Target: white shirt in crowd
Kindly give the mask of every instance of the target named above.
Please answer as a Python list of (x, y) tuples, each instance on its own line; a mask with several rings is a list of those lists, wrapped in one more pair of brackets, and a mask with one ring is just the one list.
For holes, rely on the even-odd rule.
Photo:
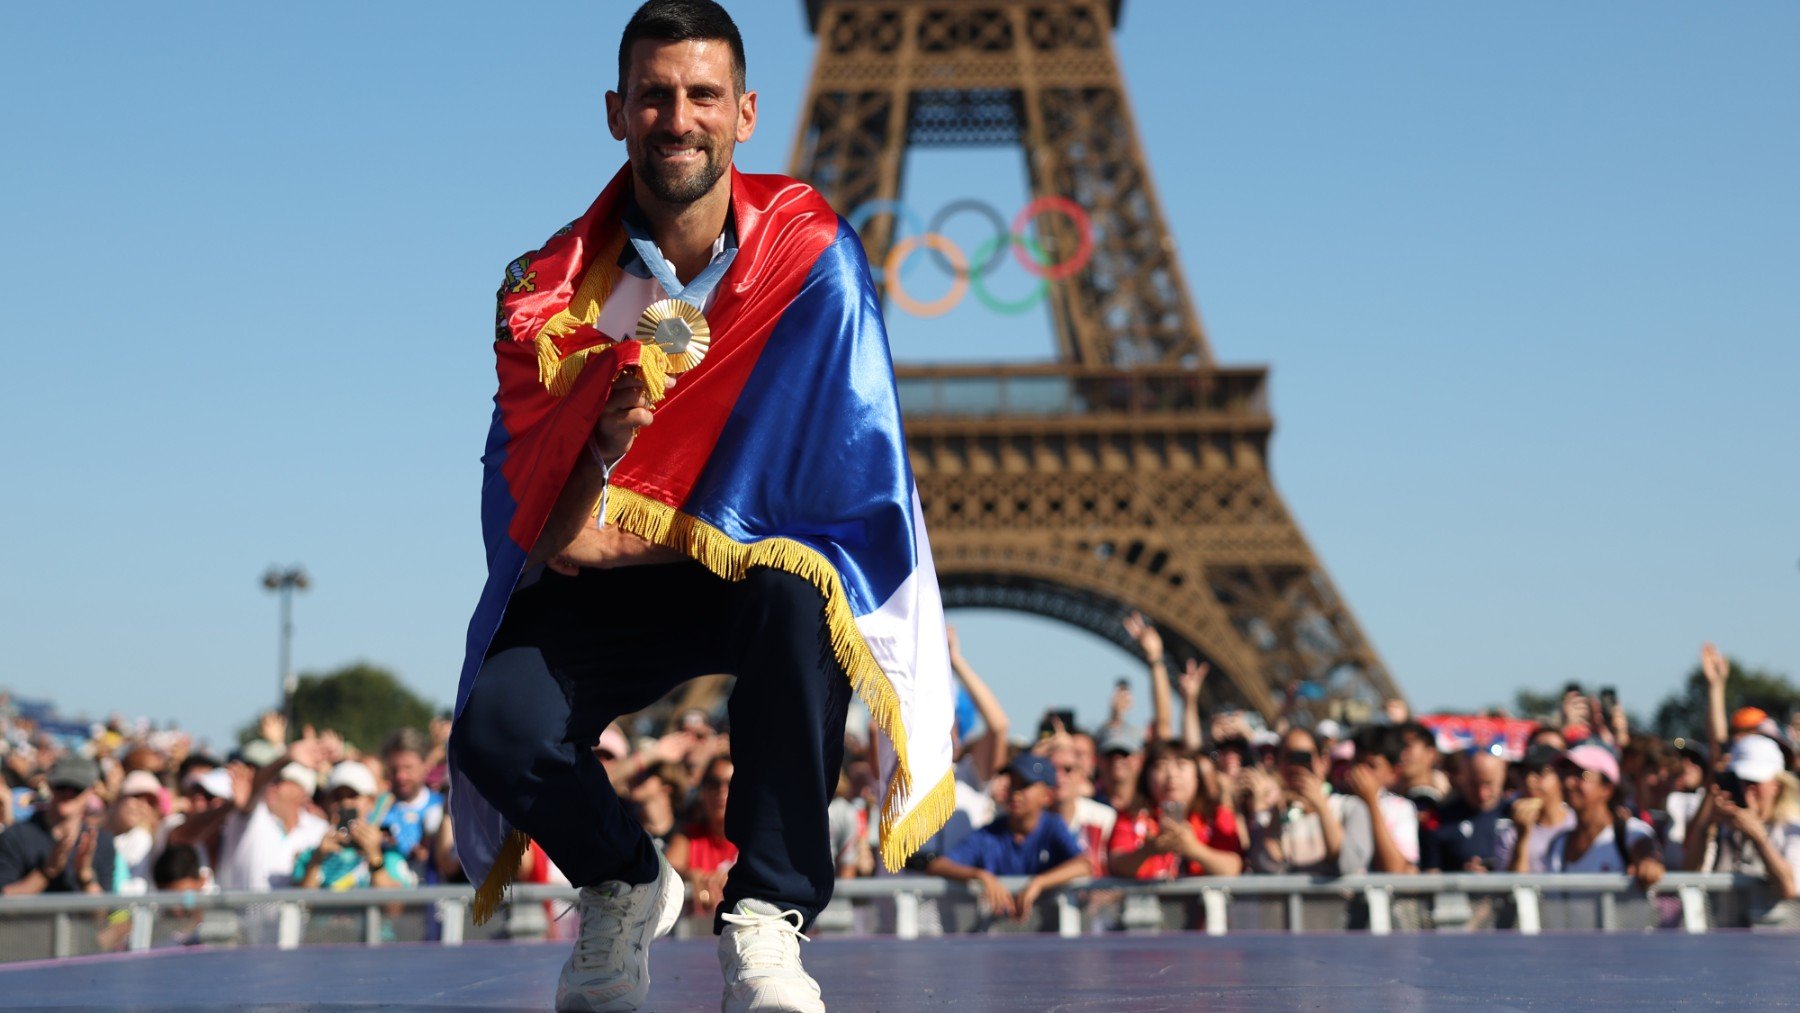
[(305, 810), (301, 811), (295, 828), (290, 832), (262, 801), (248, 815), (234, 816), (227, 823), (218, 872), (219, 883), (224, 890), (268, 891), (292, 886), (294, 870), (299, 854), (319, 845), (332, 826), (327, 821)]
[[(1720, 829), (1715, 847), (1705, 867), (1706, 871), (1729, 872), (1766, 878), (1768, 871), (1760, 851), (1754, 843), (1739, 833), (1735, 826), (1725, 826)], [(1792, 870), (1800, 870), (1800, 823), (1780, 822), (1765, 827), (1772, 849), (1787, 862)]]
[(1687, 830), (1698, 810), (1704, 794), (1700, 791), (1670, 793), (1664, 807), (1670, 820), (1664, 845), (1664, 864), (1670, 869), (1681, 869), (1685, 860), (1684, 851)]
[(1117, 812), (1111, 806), (1091, 798), (1077, 798), (1073, 820), (1069, 822), (1070, 828), (1085, 845), (1089, 841), (1086, 831), (1090, 828), (1097, 830), (1097, 838), (1103, 846), (1111, 838), (1118, 816)]
[[(1552, 825), (1539, 824), (1532, 827), (1528, 848), (1526, 872), (1548, 872), (1547, 855), (1552, 842), (1561, 834), (1574, 827), (1575, 821), (1574, 810), (1565, 806), (1562, 811), (1562, 818)], [(1511, 820), (1504, 820), (1496, 830), (1496, 858), (1499, 872), (1510, 868), (1519, 835), (1516, 827)], [(1679, 868), (1678, 864), (1670, 868)]]
[[(1609, 825), (1601, 831), (1584, 853), (1571, 862), (1566, 857), (1567, 845), (1573, 834), (1573, 829), (1554, 835), (1545, 856), (1546, 871), (1578, 873), (1623, 873), (1628, 869), (1615, 842), (1614, 828)], [(1651, 826), (1638, 819), (1632, 818), (1626, 821), (1626, 840), (1625, 853), (1629, 854), (1640, 841), (1655, 839)]]
[[(1343, 838), (1338, 857), (1338, 872), (1343, 875), (1357, 875), (1369, 872), (1375, 857), (1373, 833), (1367, 805), (1359, 797), (1348, 794), (1333, 794), (1327, 798), (1342, 826)], [(1377, 797), (1381, 815), (1398, 851), (1407, 862), (1417, 865), (1419, 858), (1419, 839), (1417, 809), (1409, 799), (1384, 791)]]
[(117, 893), (124, 895), (143, 895), (151, 889), (151, 872), (154, 859), (162, 852), (156, 835), (147, 827), (138, 826), (114, 837), (115, 854), (119, 868)]

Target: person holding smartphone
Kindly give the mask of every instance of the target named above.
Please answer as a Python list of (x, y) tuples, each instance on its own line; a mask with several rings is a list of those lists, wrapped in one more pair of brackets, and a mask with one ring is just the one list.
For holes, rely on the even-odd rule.
[(70, 753), (57, 759), (46, 776), (49, 797), (40, 803), (30, 819), (13, 825), (0, 835), (0, 892), (7, 896), (41, 893), (111, 892), (116, 888), (112, 877), (116, 862), (113, 835), (97, 823), (91, 810), (95, 784), (102, 778), (99, 766), (93, 759)]
[(1203, 771), (1201, 760), (1177, 742), (1161, 741), (1147, 747), (1136, 800), (1118, 817), (1109, 845), (1111, 874), (1124, 878), (1165, 879), (1195, 875), (1233, 876), (1243, 871), (1243, 850), (1234, 813), (1217, 791), (1217, 772)]
[(1788, 771), (1786, 758), (1776, 741), (1759, 734), (1744, 735), (1731, 744), (1727, 768), (1717, 784), (1708, 788), (1686, 838), (1688, 867), (1704, 871), (1729, 872), (1762, 877), (1781, 900), (1800, 896), (1795, 870), (1800, 869), (1800, 782)]
[(1336, 875), (1337, 858), (1343, 844), (1343, 831), (1328, 778), (1329, 757), (1314, 734), (1303, 728), (1292, 728), (1283, 736), (1280, 768), (1273, 776), (1260, 770), (1250, 770), (1239, 792), (1239, 809), (1247, 815), (1248, 859), (1255, 872), (1275, 874)]
[(293, 881), (300, 887), (339, 890), (367, 887), (393, 888), (417, 886), (417, 878), (390, 832), (370, 820), (378, 788), (371, 770), (356, 761), (344, 761), (333, 767), (325, 787), (328, 814), (334, 825), (317, 847), (301, 853), (296, 860)]

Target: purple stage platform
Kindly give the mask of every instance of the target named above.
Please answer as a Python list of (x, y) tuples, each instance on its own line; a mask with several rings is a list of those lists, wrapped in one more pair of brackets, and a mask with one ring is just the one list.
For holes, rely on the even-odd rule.
[[(1716, 933), (1709, 935), (1388, 936), (1312, 935), (1100, 937), (1068, 940), (1045, 936), (955, 937), (904, 942), (881, 939), (827, 939), (804, 947), (809, 968), (823, 984), (828, 1005), (845, 1011), (970, 1010), (1429, 1009), (1470, 1006), (1488, 1009), (1786, 1007), (1800, 1003), (1794, 936)], [(567, 944), (478, 943), (456, 948), (416, 945), (357, 948), (183, 950), (0, 966), (0, 1006), (10, 1008), (202, 1009), (547, 1009)], [(652, 952), (653, 983), (647, 1010), (716, 1009), (721, 981), (711, 940), (664, 940)]]

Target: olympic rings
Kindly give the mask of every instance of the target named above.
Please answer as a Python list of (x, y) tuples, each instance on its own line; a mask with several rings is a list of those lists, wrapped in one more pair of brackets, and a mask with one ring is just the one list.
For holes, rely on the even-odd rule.
[[(1049, 281), (1040, 277), (1035, 291), (1020, 299), (1009, 301), (1003, 301), (989, 293), (980, 273), (976, 271), (971, 278), (973, 291), (978, 299), (988, 308), (1003, 315), (1017, 315), (1028, 310), (1039, 300), (1045, 297), (1049, 290)], [(975, 258), (979, 263), (989, 256), (998, 258), (1002, 242), (1016, 246), (1028, 243), (1032, 246), (1034, 254), (1041, 257), (1043, 253), (1035, 241), (1028, 238), (1022, 241), (1014, 234), (990, 236), (977, 251)]]
[[(965, 211), (973, 211), (987, 219), (991, 224), (996, 238), (989, 253), (985, 258), (979, 254), (972, 258), (974, 262), (972, 270), (975, 276), (985, 276), (1000, 265), (1005, 252), (1000, 245), (999, 238), (1006, 234), (1007, 222), (998, 210), (985, 202), (972, 199), (961, 199), (947, 204), (932, 217), (926, 229), (928, 233), (943, 234), (943, 226), (952, 216)], [(948, 268), (948, 259), (934, 250), (933, 256), (940, 266)]]
[(1027, 226), (1040, 214), (1051, 211), (1060, 212), (1069, 218), (1077, 234), (1077, 249), (1069, 259), (1055, 266), (1042, 265), (1026, 255), (1022, 244), (1013, 244), (1014, 256), (1026, 270), (1044, 279), (1054, 281), (1068, 278), (1085, 265), (1092, 256), (1094, 241), (1090, 218), (1084, 210), (1066, 197), (1046, 196), (1035, 199), (1025, 206), (1013, 220), (1012, 235), (1022, 236)]
[(909, 228), (913, 235), (936, 229), (927, 230), (920, 227), (920, 221), (914, 213), (898, 201), (883, 199), (871, 199), (858, 206), (846, 219), (853, 231), (860, 233), (869, 220), (879, 215), (885, 214), (896, 218), (896, 234), (899, 230)]
[[(961, 299), (969, 285), (967, 263), (961, 250), (948, 238), (935, 233), (926, 233), (921, 235), (905, 237), (892, 247), (884, 265), (884, 275), (893, 280), (888, 289), (888, 294), (900, 307), (917, 316), (934, 317), (945, 313)], [(949, 291), (939, 299), (926, 303), (915, 301), (898, 283), (899, 269), (907, 257), (920, 246), (938, 251), (950, 261), (953, 269), (953, 280)]]
[[(1068, 279), (1090, 263), (1096, 246), (1091, 219), (1085, 210), (1068, 198), (1044, 195), (1029, 202), (1013, 217), (1010, 231), (998, 209), (976, 199), (960, 199), (942, 206), (924, 228), (910, 208), (896, 200), (872, 199), (854, 208), (845, 221), (858, 232), (874, 217), (885, 214), (896, 220), (888, 257), (872, 273), (898, 307), (918, 316), (933, 317), (947, 313), (972, 289), (977, 299), (994, 312), (1009, 315), (1021, 313), (1049, 294), (1049, 283)], [(922, 248), (953, 277), (950, 288), (943, 296), (928, 302), (913, 298), (899, 281), (910, 257)], [(1040, 281), (1034, 291), (1021, 299), (1003, 301), (988, 290), (983, 280), (998, 267), (1008, 246), (1021, 266)], [(995, 233), (977, 247), (972, 260), (940, 230), (953, 216), (970, 211), (992, 223)], [(1065, 217), (1077, 243), (1073, 253), (1057, 263), (1047, 262), (1042, 236), (1037, 220), (1048, 213)]]

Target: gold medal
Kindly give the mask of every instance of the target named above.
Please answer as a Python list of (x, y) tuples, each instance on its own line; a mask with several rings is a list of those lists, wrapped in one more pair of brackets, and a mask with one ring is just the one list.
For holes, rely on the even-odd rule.
[(683, 300), (667, 298), (651, 304), (641, 315), (635, 331), (636, 340), (658, 345), (670, 357), (669, 373), (678, 374), (697, 366), (707, 353), (711, 338), (708, 321), (698, 308)]

